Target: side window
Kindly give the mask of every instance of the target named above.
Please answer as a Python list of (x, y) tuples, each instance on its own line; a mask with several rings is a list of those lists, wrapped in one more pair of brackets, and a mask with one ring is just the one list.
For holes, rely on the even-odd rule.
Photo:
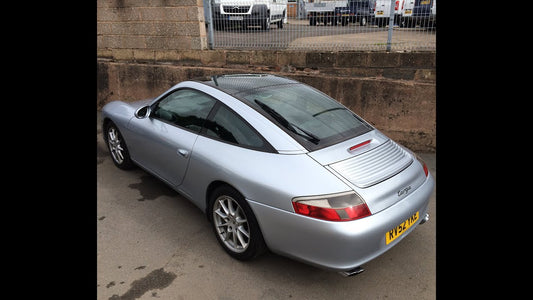
[(199, 133), (203, 126), (206, 119), (216, 102), (214, 99), (207, 95), (197, 91), (189, 89), (181, 89), (183, 90), (178, 90), (166, 96), (165, 98), (158, 102), (153, 110), (152, 116), (156, 118), (176, 125), (190, 130)]
[(252, 148), (263, 148), (265, 144), (262, 138), (251, 127), (232, 111), (224, 105), (220, 105), (212, 119), (213, 120), (206, 123), (206, 135), (218, 139), (234, 144)]

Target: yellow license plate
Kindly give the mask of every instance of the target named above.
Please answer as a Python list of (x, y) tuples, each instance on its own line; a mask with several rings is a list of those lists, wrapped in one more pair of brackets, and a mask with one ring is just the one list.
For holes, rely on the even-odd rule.
[(387, 245), (403, 234), (408, 229), (419, 219), (419, 212), (417, 211), (417, 212), (400, 224), (386, 233), (386, 243)]
[(377, 15), (383, 15), (383, 11), (379, 11), (378, 10)]

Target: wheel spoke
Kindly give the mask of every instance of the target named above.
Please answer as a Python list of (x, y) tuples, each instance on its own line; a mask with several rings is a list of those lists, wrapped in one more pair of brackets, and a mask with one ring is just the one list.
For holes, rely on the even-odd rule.
[(227, 199), (223, 199), (219, 200), (219, 203), (221, 207), (224, 211), (227, 216), (229, 214), (229, 210), (227, 206), (224, 204), (224, 200), (225, 200)]
[(228, 215), (224, 213), (219, 209), (214, 212), (219, 216), (225, 221), (227, 222)]
[(238, 235), (234, 232), (232, 232), (232, 238), (234, 247), (238, 249), (241, 248), (241, 249), (244, 248), (242, 244), (240, 246), (239, 244), (240, 240), (238, 239)]
[(236, 211), (233, 206), (232, 204), (236, 203), (234, 201), (230, 200), (228, 200), (228, 203), (229, 215), (234, 216), (235, 216), (235, 211)]
[(248, 231), (243, 227), (245, 226), (239, 226), (238, 228), (238, 232), (245, 235), (247, 239), (248, 238), (249, 240), (249, 235)]
[(245, 240), (241, 231), (237, 231), (237, 234), (236, 234), (238, 238), (240, 245), (242, 248), (246, 248), (247, 244), (247, 242)]
[(121, 151), (119, 150), (116, 151), (116, 152), (118, 160), (121, 162), (124, 160), (124, 157)]
[(227, 221), (226, 223), (220, 224), (215, 225), (218, 227), (227, 227), (228, 225)]

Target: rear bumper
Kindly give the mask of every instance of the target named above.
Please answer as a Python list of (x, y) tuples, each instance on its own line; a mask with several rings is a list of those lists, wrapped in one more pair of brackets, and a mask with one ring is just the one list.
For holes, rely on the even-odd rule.
[(214, 16), (213, 17), (213, 21), (218, 24), (242, 23), (244, 24), (251, 25), (251, 26), (256, 25), (256, 26), (260, 25), (265, 21), (266, 17), (266, 16), (261, 15), (257, 14), (251, 14), (247, 15), (243, 14), (236, 15), (232, 14), (219, 14)]
[[(248, 200), (258, 220), (266, 243), (271, 251), (315, 266), (334, 271), (348, 271), (356, 268), (382, 254), (391, 248), (413, 231), (426, 216), (429, 199), (434, 187), (434, 180), (430, 174), (422, 186), (405, 198), (392, 206), (366, 218), (347, 222), (331, 222), (311, 218), (275, 208), (256, 202)], [(385, 234), (418, 211), (420, 217), (407, 231), (387, 245)]]

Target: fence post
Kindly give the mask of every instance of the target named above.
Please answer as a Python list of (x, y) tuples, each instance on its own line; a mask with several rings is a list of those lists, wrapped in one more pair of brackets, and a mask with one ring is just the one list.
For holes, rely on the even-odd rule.
[(208, 10), (208, 35), (208, 48), (209, 50), (213, 50), (214, 42), (214, 36), (213, 29), (214, 31), (213, 24), (212, 5), (212, 0), (208, 0), (203, 3), (207, 2)]
[(392, 34), (394, 25), (394, 21), (395, 5), (395, 0), (389, 0), (391, 1), (389, 18), (388, 37), (387, 42), (387, 46), (386, 51), (389, 52), (391, 51)]

